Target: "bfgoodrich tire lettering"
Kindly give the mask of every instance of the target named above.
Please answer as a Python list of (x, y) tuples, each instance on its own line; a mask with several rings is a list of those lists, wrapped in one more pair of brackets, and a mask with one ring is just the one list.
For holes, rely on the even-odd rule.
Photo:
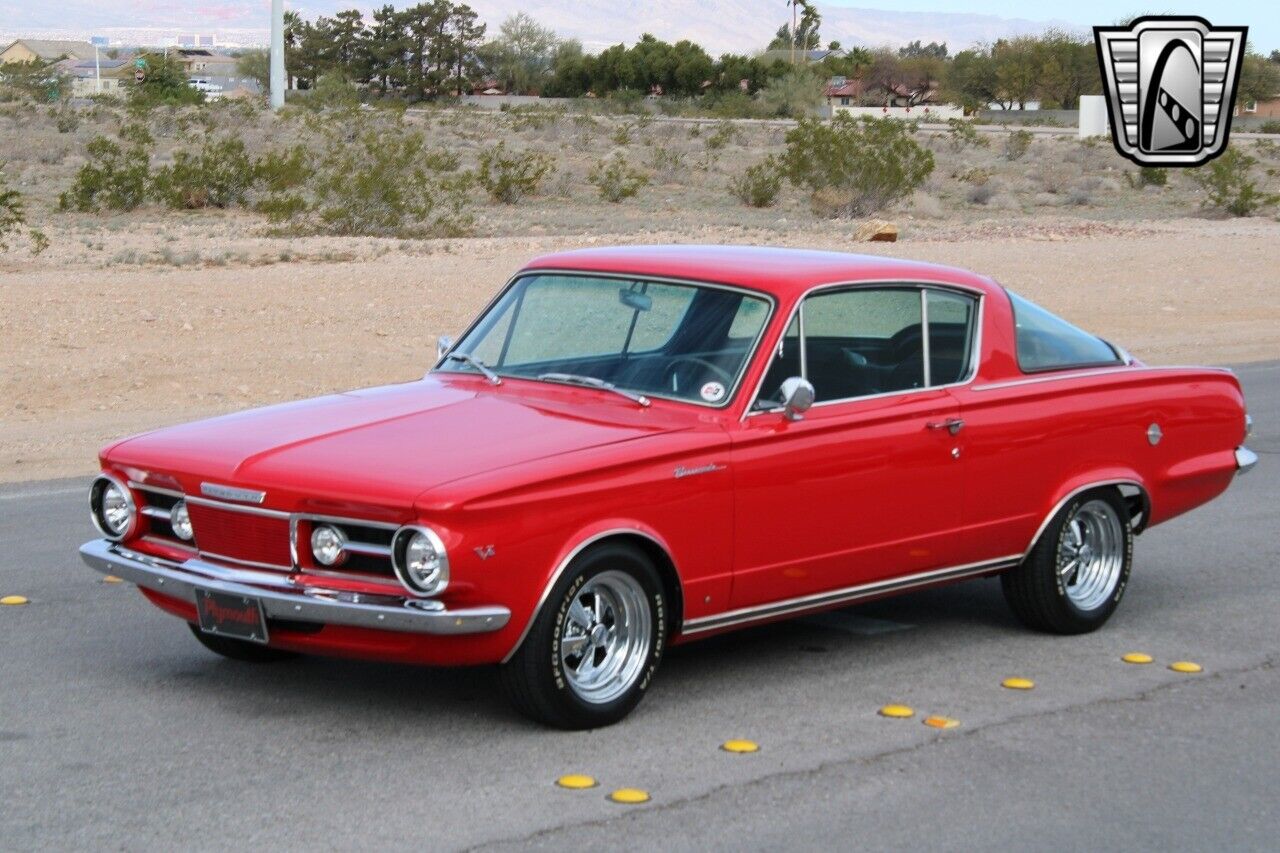
[(501, 680), (516, 709), (526, 716), (543, 723), (565, 729), (583, 729), (609, 725), (623, 718), (638, 704), (651, 683), (665, 649), (667, 608), (662, 585), (652, 563), (640, 552), (622, 543), (604, 543), (580, 554), (561, 576), (534, 622), (522, 646), (501, 669)]
[(1117, 607), (1125, 592), (1132, 565), (1133, 536), (1125, 503), (1114, 488), (1103, 488), (1084, 493), (1070, 500), (1056, 515), (1021, 565), (1001, 575), (1003, 593), (1015, 615), (1029, 627), (1053, 633), (1076, 634), (1092, 631), (1104, 624)]

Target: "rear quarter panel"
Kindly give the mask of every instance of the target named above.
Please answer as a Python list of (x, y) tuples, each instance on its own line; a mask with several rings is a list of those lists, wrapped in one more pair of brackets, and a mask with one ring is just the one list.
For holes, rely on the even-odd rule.
[[(1236, 472), (1234, 450), (1244, 438), (1244, 405), (1239, 383), (1229, 371), (1203, 368), (1128, 367), (1037, 375), (974, 385), (957, 390), (965, 418), (964, 452), (969, 464), (967, 472), (966, 519), (972, 549), (1009, 554), (1026, 551), (1044, 520), (1066, 496), (1085, 485), (1110, 480), (1132, 481), (1145, 489), (1151, 505), (1147, 525), (1158, 524), (1211, 500), (1227, 488)], [(1155, 446), (1148, 441), (1147, 429), (1157, 423), (1164, 435)]]

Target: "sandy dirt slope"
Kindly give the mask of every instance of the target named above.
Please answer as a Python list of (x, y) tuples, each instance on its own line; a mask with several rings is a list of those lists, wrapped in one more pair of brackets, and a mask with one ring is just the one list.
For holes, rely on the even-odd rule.
[[(534, 254), (589, 243), (672, 241), (678, 234), (631, 234), (625, 237), (454, 240), (440, 244), (430, 256), (394, 252), (358, 262), (286, 263), (256, 268), (17, 270), (0, 279), (0, 482), (85, 473), (94, 469), (96, 449), (111, 438), (192, 418), (336, 390), (413, 379), (429, 365), (438, 333), (457, 333), (513, 271)], [(879, 252), (961, 266), (988, 274), (1083, 326), (1131, 349), (1148, 363), (1233, 363), (1280, 357), (1280, 297), (1275, 280), (1279, 227), (1264, 221), (1247, 228), (1203, 221), (1172, 223), (1124, 236), (1019, 238), (1015, 226), (1003, 236), (955, 242), (939, 239), (852, 247), (841, 239), (808, 239), (806, 246)], [(767, 234), (725, 229), (724, 242), (778, 242)], [(782, 240), (801, 245), (794, 234)]]

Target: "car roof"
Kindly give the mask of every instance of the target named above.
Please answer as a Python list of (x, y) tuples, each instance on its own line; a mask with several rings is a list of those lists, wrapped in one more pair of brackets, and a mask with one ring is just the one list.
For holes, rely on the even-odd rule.
[(583, 249), (554, 253), (535, 258), (523, 268), (527, 271), (548, 269), (629, 274), (734, 285), (765, 292), (786, 299), (823, 284), (866, 281), (922, 281), (963, 285), (988, 293), (999, 288), (991, 279), (961, 269), (917, 261), (871, 255), (789, 248), (720, 245), (640, 245)]

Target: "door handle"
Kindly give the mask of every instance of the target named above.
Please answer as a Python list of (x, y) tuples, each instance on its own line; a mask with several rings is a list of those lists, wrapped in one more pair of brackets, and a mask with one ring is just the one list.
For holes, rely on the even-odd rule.
[(926, 427), (931, 430), (947, 429), (952, 436), (957, 435), (963, 427), (965, 423), (963, 419), (959, 418), (949, 418), (943, 421), (933, 422), (927, 422)]

